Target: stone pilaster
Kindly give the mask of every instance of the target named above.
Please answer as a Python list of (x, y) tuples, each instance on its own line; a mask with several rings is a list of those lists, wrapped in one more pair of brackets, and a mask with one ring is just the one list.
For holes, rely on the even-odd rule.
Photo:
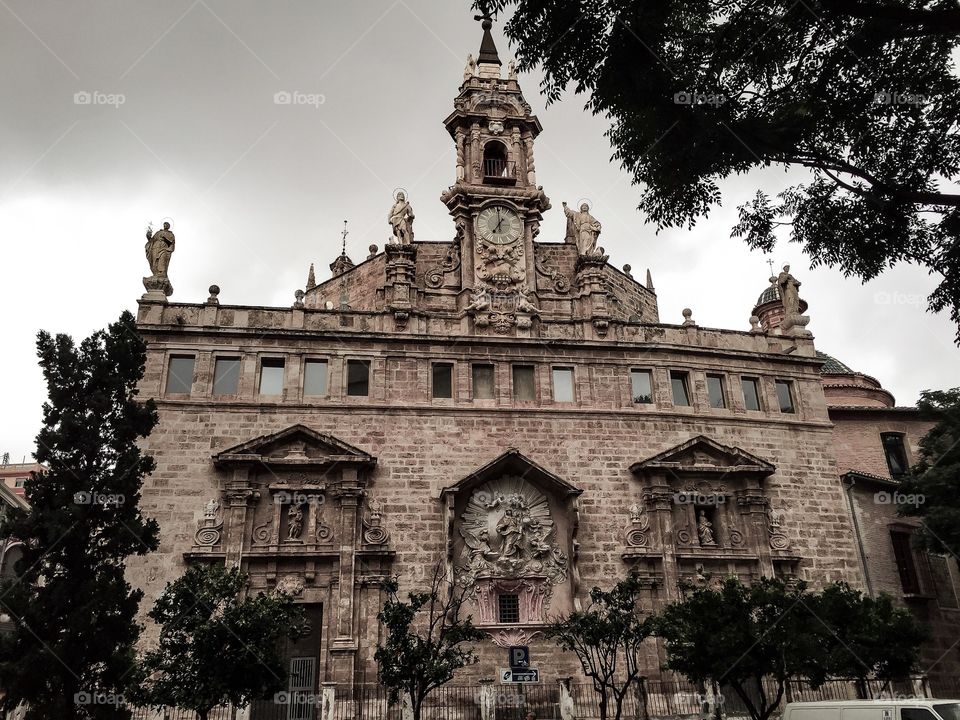
[(385, 302), (392, 311), (398, 327), (404, 326), (415, 303), (416, 287), (415, 283), (416, 269), (416, 249), (414, 245), (390, 244), (385, 246), (386, 264)]
[(590, 319), (596, 333), (599, 337), (604, 337), (607, 333), (611, 316), (608, 299), (608, 290), (604, 270), (609, 256), (599, 255), (582, 255), (577, 259), (575, 280), (580, 292), (578, 303), (580, 307), (581, 315)]
[(345, 468), (339, 485), (332, 494), (339, 500), (340, 509), (337, 536), (340, 540), (337, 597), (337, 606), (334, 613), (334, 638), (330, 646), (332, 661), (332, 680), (339, 683), (352, 684), (358, 643), (354, 625), (354, 614), (356, 571), (356, 553), (358, 549), (358, 528), (360, 523), (361, 501), (363, 494), (355, 468)]

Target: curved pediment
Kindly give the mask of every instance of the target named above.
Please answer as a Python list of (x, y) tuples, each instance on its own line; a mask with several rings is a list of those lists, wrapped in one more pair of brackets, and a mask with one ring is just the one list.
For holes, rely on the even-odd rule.
[(254, 463), (262, 465), (315, 467), (336, 464), (351, 464), (369, 466), (376, 464), (376, 458), (334, 436), (317, 432), (303, 425), (297, 424), (275, 433), (257, 437), (214, 454), (212, 458), (218, 467), (243, 463)]
[(737, 447), (723, 445), (705, 436), (697, 436), (629, 467), (632, 473), (639, 474), (659, 470), (669, 470), (673, 472), (683, 472), (706, 473), (713, 472), (728, 473), (754, 473), (764, 476), (772, 474), (777, 470), (774, 465), (765, 460)]

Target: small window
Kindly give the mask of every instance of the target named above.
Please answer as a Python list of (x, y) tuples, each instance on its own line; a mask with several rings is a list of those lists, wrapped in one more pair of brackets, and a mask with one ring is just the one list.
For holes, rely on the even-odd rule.
[(369, 396), (369, 374), (370, 362), (366, 360), (348, 360), (347, 365), (347, 396)]
[(494, 390), (494, 366), (487, 364), (476, 364), (472, 366), (473, 396), (474, 399), (493, 399), (495, 395)]
[(166, 393), (171, 394), (190, 394), (193, 381), (195, 358), (192, 356), (170, 356), (166, 386)]
[(790, 381), (782, 380), (776, 380), (775, 385), (779, 408), (781, 413), (794, 413), (795, 409), (792, 390)]
[(881, 433), (881, 439), (887, 463), (891, 476), (896, 477), (901, 477), (907, 474), (908, 468), (904, 446), (903, 435), (899, 433)]
[(631, 370), (631, 387), (632, 401), (635, 403), (652, 403), (652, 382), (651, 371), (647, 370)]
[(26, 478), (16, 478), (15, 481), (15, 488), (21, 488), (25, 487)]
[(758, 379), (754, 378), (744, 377), (742, 380), (742, 389), (745, 408), (748, 410), (760, 410), (759, 387)]
[(325, 396), (328, 391), (328, 362), (325, 360), (311, 360), (305, 360), (304, 367), (304, 396)]
[(536, 399), (534, 367), (529, 365), (515, 365), (513, 368), (513, 386), (514, 400), (521, 401), (531, 401)]
[(514, 624), (520, 622), (519, 611), (519, 596), (516, 594), (500, 594), (498, 597), (498, 621), (502, 624)]
[(710, 406), (713, 408), (726, 408), (723, 377), (721, 375), (709, 374), (706, 377)]
[(891, 538), (895, 560), (904, 594), (918, 594), (920, 590), (917, 570), (911, 542), (911, 536), (908, 532), (891, 531)]
[(239, 358), (231, 358), (217, 357), (215, 363), (213, 390), (213, 395), (234, 395), (237, 393), (241, 362)]
[(432, 397), (436, 399), (447, 399), (452, 398), (452, 387), (453, 365), (449, 363), (435, 363), (432, 367)]
[[(937, 720), (937, 717), (930, 710), (923, 708), (900, 708), (900, 716), (901, 720)], [(948, 715), (943, 715), (944, 717), (948, 717)]]
[(283, 391), (285, 362), (283, 358), (263, 358), (261, 362), (261, 369), (259, 387), (259, 394), (266, 396), (281, 396)]
[(687, 373), (678, 371), (670, 371), (670, 376), (673, 398), (673, 402), (675, 406), (690, 406), (687, 382)]
[(574, 370), (571, 368), (554, 368), (552, 372), (553, 376), (553, 398), (555, 402), (574, 402)]

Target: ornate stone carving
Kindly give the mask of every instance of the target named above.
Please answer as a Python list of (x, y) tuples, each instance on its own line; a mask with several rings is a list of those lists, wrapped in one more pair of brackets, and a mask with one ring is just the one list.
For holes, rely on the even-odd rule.
[(476, 275), (478, 279), (502, 291), (523, 281), (525, 276), (524, 265), (524, 253), (522, 244), (518, 242), (505, 245), (501, 245), (489, 242), (478, 237), (476, 244), (477, 261), (476, 266)]
[(173, 292), (173, 288), (168, 278), (168, 269), (170, 260), (175, 249), (175, 237), (169, 222), (164, 222), (161, 230), (154, 232), (151, 225), (147, 227), (146, 234), (145, 254), (148, 262), (151, 275), (143, 278), (143, 283), (147, 292), (144, 298), (163, 300)]
[(649, 518), (647, 514), (647, 509), (644, 503), (631, 505), (630, 514), (631, 526), (628, 530), (625, 537), (626, 545), (633, 548), (640, 547), (647, 547), (649, 539), (647, 534), (649, 530)]
[(806, 327), (810, 320), (809, 316), (801, 315), (801, 301), (798, 293), (801, 283), (790, 274), (790, 267), (788, 264), (783, 266), (782, 272), (775, 279), (771, 277), (771, 282), (775, 282), (779, 291), (785, 314), (780, 326), (783, 333), (798, 336), (805, 336), (810, 334)]
[(276, 590), (278, 593), (295, 597), (300, 595), (304, 592), (305, 586), (303, 578), (298, 575), (289, 574), (283, 577), (276, 583)]
[(532, 577), (512, 580), (506, 579), (478, 579), (474, 588), (474, 594), (477, 604), (479, 620), (481, 624), (497, 623), (498, 617), (497, 597), (503, 593), (509, 593), (518, 595), (519, 624), (546, 623), (545, 609), (552, 594), (552, 587), (549, 580), (543, 577)]
[(288, 506), (287, 515), (288, 520), (287, 525), (287, 541), (299, 541), (303, 530), (304, 520), (304, 516), (303, 505), (293, 503)]
[(446, 252), (439, 264), (427, 272), (425, 276), (425, 281), (428, 286), (434, 288), (438, 288), (442, 286), (445, 274), (457, 270), (461, 264), (461, 244), (464, 233), (464, 224), (457, 222), (457, 234), (451, 246)]
[(252, 540), (254, 545), (262, 545), (269, 544), (271, 539), (272, 522), (272, 518), (254, 527), (252, 535)]
[(195, 541), (197, 545), (208, 547), (219, 545), (221, 541), (223, 522), (219, 517), (220, 503), (217, 499), (212, 499), (204, 505), (204, 516), (198, 523), (198, 528), (195, 534)]
[(569, 292), (570, 286), (569, 279), (561, 272), (546, 267), (538, 257), (535, 263), (535, 268), (538, 273), (548, 278), (553, 282), (554, 290), (558, 293), (564, 294)]
[(527, 645), (541, 633), (537, 630), (530, 631), (520, 628), (512, 628), (508, 629), (504, 629), (488, 634), (494, 644), (502, 648), (507, 648), (520, 645)]
[(383, 545), (387, 543), (389, 539), (389, 533), (381, 526), (382, 518), (382, 514), (379, 505), (371, 499), (368, 503), (368, 508), (366, 516), (362, 518), (363, 532), (363, 539), (365, 543), (372, 545)]
[(395, 196), (395, 201), (388, 214), (388, 221), (392, 229), (392, 242), (397, 244), (408, 245), (412, 243), (414, 238), (413, 227), (414, 216), (411, 203), (407, 200), (404, 192), (398, 191)]
[(782, 513), (778, 513), (769, 508), (767, 508), (767, 515), (769, 538), (770, 547), (775, 550), (784, 551), (790, 548), (789, 540), (782, 529), (784, 517)]
[(715, 547), (717, 544), (714, 534), (713, 525), (707, 517), (705, 511), (701, 508), (699, 515), (697, 526), (698, 536), (699, 542), (702, 547)]
[(464, 82), (468, 81), (477, 74), (477, 68), (476, 61), (471, 52), (468, 56), (464, 71), (463, 78)]
[(550, 584), (562, 583), (567, 577), (568, 561), (555, 539), (555, 528), (548, 499), (535, 487), (519, 478), (503, 478), (486, 483), (473, 492), (461, 517), (459, 531), (465, 543), (458, 564), (461, 584), (471, 585), (480, 578), (517, 578), (525, 576), (545, 576)]
[(581, 203), (579, 211), (570, 210), (564, 201), (562, 206), (567, 219), (567, 232), (566, 241), (576, 243), (579, 256), (589, 256), (602, 254), (602, 249), (598, 249), (597, 242), (601, 229), (600, 223), (589, 213), (590, 207), (586, 202)]

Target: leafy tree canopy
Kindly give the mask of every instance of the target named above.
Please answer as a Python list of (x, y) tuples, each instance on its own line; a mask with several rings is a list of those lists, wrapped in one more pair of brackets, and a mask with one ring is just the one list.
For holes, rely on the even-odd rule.
[(718, 181), (754, 168), (772, 166), (809, 168), (809, 179), (772, 198), (760, 187), (753, 200), (742, 206), (734, 233), (754, 248), (772, 251), (777, 227), (789, 226), (791, 239), (801, 244), (814, 265), (839, 266), (845, 274), (869, 280), (894, 263), (912, 261), (938, 276), (939, 284), (928, 300), (930, 311), (948, 310), (960, 327), (960, 193), (954, 183), (960, 162), (960, 86), (951, 57), (960, 39), (960, 9), (954, 0), (804, 0), (474, 0), (477, 9), (494, 12), (513, 9), (504, 31), (515, 46), (520, 69), (543, 68), (543, 89), (549, 102), (558, 100), (566, 88), (590, 95), (586, 108), (609, 119), (614, 156), (642, 187), (639, 206), (659, 228), (693, 224), (722, 200)]

